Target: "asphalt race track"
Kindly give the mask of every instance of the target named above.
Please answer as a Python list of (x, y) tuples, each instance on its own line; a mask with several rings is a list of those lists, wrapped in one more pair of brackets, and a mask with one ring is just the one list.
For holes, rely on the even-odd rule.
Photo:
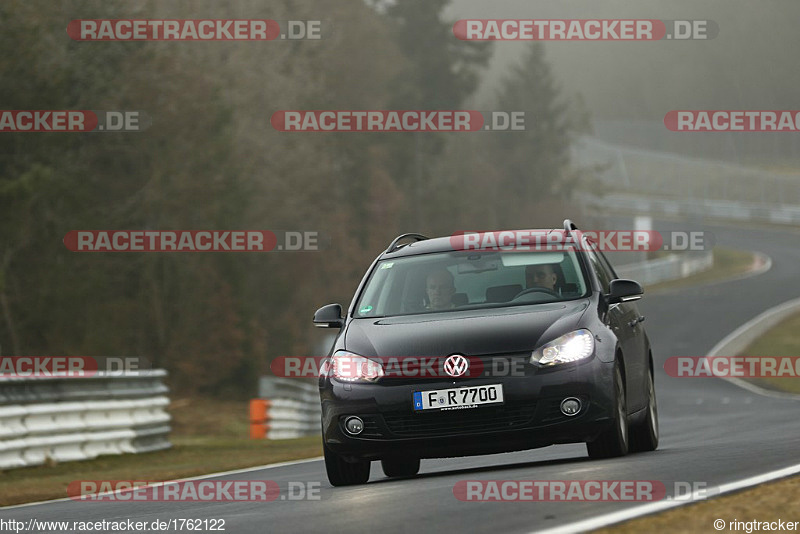
[[(392, 481), (384, 477), (378, 463), (373, 463), (370, 483), (353, 488), (332, 488), (326, 480), (322, 460), (227, 475), (223, 478), (238, 480), (276, 480), (284, 493), (288, 481), (321, 482), (320, 501), (277, 500), (269, 503), (228, 502), (224, 503), (100, 503), (64, 501), (0, 510), (2, 519), (78, 521), (119, 520), (149, 521), (176, 518), (224, 518), (226, 533), (299, 532), (411, 532), (436, 531), (450, 534), (466, 532), (528, 532), (564, 525), (640, 504), (599, 502), (518, 502), (496, 503), (461, 502), (452, 495), (455, 482), (468, 479), (563, 480), (661, 480), (671, 495), (674, 481), (704, 482), (713, 493), (713, 487), (800, 463), (800, 423), (797, 401), (761, 397), (718, 379), (682, 379), (665, 376), (662, 363), (670, 356), (703, 356), (721, 339), (751, 318), (771, 307), (799, 296), (800, 234), (774, 229), (745, 229), (709, 226), (721, 246), (764, 252), (774, 260), (770, 271), (757, 276), (646, 297), (639, 303), (654, 350), (662, 442), (658, 451), (609, 460), (589, 461), (583, 445), (566, 445), (511, 454), (442, 460), (423, 460), (419, 477)], [(784, 520), (800, 520), (799, 514)]]

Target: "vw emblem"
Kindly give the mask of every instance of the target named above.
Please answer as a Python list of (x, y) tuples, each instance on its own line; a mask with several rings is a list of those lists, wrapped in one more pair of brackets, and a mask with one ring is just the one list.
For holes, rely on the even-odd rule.
[(464, 375), (469, 368), (469, 361), (464, 355), (454, 354), (447, 358), (444, 363), (444, 370), (450, 377), (460, 377)]

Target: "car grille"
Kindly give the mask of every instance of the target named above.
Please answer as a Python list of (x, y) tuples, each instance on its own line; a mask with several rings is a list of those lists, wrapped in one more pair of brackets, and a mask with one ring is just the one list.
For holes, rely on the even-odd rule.
[[(439, 363), (430, 368), (423, 369), (420, 376), (414, 376), (413, 373), (420, 373), (421, 366), (415, 361), (404, 363), (403, 372), (412, 373), (408, 376), (403, 376), (395, 365), (386, 377), (379, 380), (377, 384), (392, 386), (413, 384), (427, 387), (438, 378), (443, 378), (448, 381), (458, 382), (482, 376), (488, 378), (495, 376), (505, 376), (513, 367), (526, 364), (530, 358), (530, 352), (523, 353), (508, 353), (476, 356), (472, 355), (467, 355), (473, 370), (460, 377), (451, 377), (446, 375), (442, 367), (445, 357), (438, 357)], [(480, 370), (476, 371), (474, 367), (478, 359), (480, 363)], [(429, 360), (434, 357), (424, 357)]]
[(529, 424), (535, 412), (535, 404), (518, 407), (511, 407), (505, 406), (476, 408), (467, 410), (456, 410), (440, 412), (412, 414), (404, 413), (384, 413), (383, 417), (389, 430), (397, 436), (429, 436), (476, 433), (491, 431), (511, 430)]
[(374, 416), (366, 416), (361, 419), (364, 421), (364, 428), (361, 434), (358, 435), (359, 438), (379, 438), (383, 437), (381, 432), (377, 421)]
[(567, 416), (563, 415), (560, 409), (560, 405), (563, 400), (559, 398), (557, 399), (548, 399), (542, 402), (543, 408), (543, 412), (541, 420), (542, 423), (546, 423), (556, 421), (567, 418)]

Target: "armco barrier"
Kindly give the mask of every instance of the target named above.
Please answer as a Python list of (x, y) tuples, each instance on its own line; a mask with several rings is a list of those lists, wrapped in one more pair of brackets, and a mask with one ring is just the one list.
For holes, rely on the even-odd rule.
[(318, 389), (314, 384), (298, 380), (274, 377), (261, 377), (259, 385), (259, 398), (250, 400), (250, 438), (255, 439), (288, 439), (319, 434), (321, 412)]
[(684, 278), (713, 267), (713, 254), (710, 250), (701, 253), (671, 254), (663, 258), (619, 266), (614, 269), (619, 277), (635, 280), (644, 286), (666, 281)]
[(586, 206), (606, 210), (660, 216), (708, 217), (723, 220), (760, 222), (776, 224), (800, 225), (800, 205), (776, 205), (705, 199), (681, 199), (651, 198), (634, 195), (614, 194), (599, 196), (577, 193), (576, 198)]
[(68, 377), (19, 378), (0, 375), (0, 470), (44, 464), (50, 461), (62, 462), (95, 458), (99, 455), (146, 452), (169, 448), (170, 416), (164, 411), (169, 403), (167, 387), (162, 382), (167, 373), (162, 370), (118, 373), (99, 373), (91, 377), (72, 378)]

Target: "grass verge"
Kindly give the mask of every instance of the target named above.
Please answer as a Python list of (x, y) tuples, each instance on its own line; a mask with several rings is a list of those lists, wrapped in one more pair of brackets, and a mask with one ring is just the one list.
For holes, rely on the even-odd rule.
[(322, 456), (321, 441), (318, 436), (289, 440), (270, 441), (266, 440), (250, 440), (248, 436), (248, 402), (216, 401), (204, 399), (181, 399), (173, 402), (169, 410), (173, 418), (172, 449), (144, 454), (129, 454), (118, 456), (102, 456), (92, 460), (9, 470), (0, 474), (0, 506), (67, 497), (66, 490), (68, 483), (75, 480), (141, 480), (162, 481), (273, 463)]
[[(788, 318), (778, 324), (757, 339), (743, 351), (741, 355), (750, 356), (793, 357), (800, 355), (800, 313)], [(800, 377), (768, 377), (766, 378), (748, 378), (747, 380), (764, 388), (793, 393), (800, 393)]]
[[(643, 532), (667, 533), (680, 532), (747, 532), (745, 525), (730, 529), (732, 521), (737, 520), (745, 523), (754, 521), (769, 522), (780, 520), (787, 522), (800, 522), (800, 514), (797, 510), (797, 504), (800, 500), (800, 477), (794, 477), (765, 484), (755, 488), (679, 507), (669, 511), (628, 521), (624, 523), (593, 531), (604, 534), (637, 534)], [(725, 527), (719, 531), (714, 528), (714, 521), (718, 519), (725, 521)], [(793, 528), (789, 531), (800, 531), (800, 523)], [(760, 532), (766, 529), (757, 530), (751, 525), (751, 532)]]

